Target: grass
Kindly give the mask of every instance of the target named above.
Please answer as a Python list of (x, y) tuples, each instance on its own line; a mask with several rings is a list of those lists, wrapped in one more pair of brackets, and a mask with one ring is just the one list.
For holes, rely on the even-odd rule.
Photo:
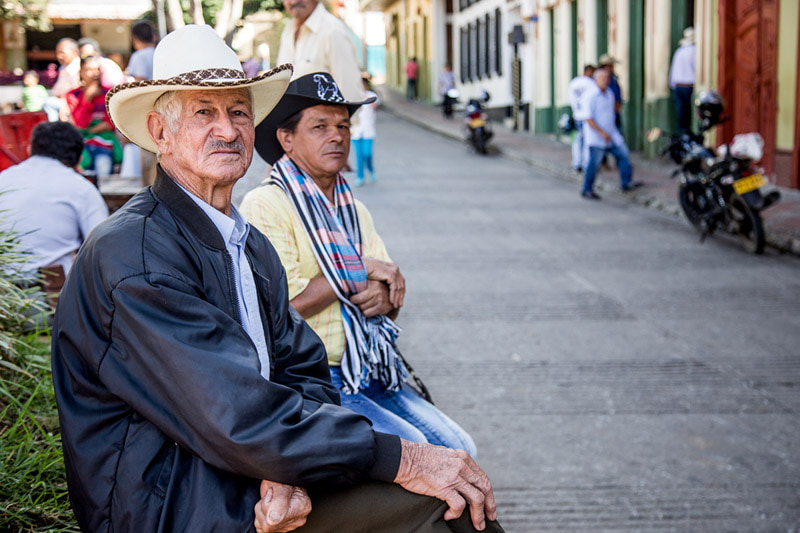
[(41, 316), (43, 295), (36, 285), (25, 288), (26, 277), (17, 266), (25, 261), (25, 256), (19, 252), (19, 240), (11, 233), (0, 231), (0, 336), (0, 531), (34, 532), (39, 531), (79, 531), (69, 504), (50, 365), (50, 334), (46, 327), (38, 329), (32, 316)]

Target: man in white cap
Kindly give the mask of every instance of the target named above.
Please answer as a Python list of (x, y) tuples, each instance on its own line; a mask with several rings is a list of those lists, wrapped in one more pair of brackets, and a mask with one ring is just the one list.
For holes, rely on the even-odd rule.
[(691, 103), (695, 80), (695, 39), (693, 27), (688, 27), (683, 31), (683, 36), (679, 43), (679, 48), (674, 52), (670, 70), (670, 86), (676, 109), (678, 132), (684, 133), (689, 131), (691, 124)]
[(279, 101), (289, 82), (291, 66), (283, 66), (247, 79), (234, 52), (207, 26), (189, 25), (165, 37), (154, 52), (154, 80), (126, 83), (109, 92), (107, 104), (111, 118), (125, 136), (146, 149), (160, 153), (155, 185), (145, 188), (92, 233), (80, 251), (63, 289), (53, 328), (52, 368), (71, 503), (84, 531), (290, 531), (302, 526), (302, 531), (420, 531), (503, 531), (495, 522), (496, 506), (488, 477), (465, 452), (405, 441), (373, 430), (367, 419), (339, 406), (339, 396), (330, 381), (323, 344), (288, 303), (286, 278), (276, 253), (264, 236), (246, 223), (231, 204), (231, 188), (251, 164), (255, 127)]

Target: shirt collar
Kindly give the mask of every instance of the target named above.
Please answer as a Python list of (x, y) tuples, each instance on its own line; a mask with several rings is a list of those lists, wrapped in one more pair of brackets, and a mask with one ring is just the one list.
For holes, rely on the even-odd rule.
[(226, 215), (186, 189), (182, 185), (178, 184), (187, 194), (209, 218), (220, 233), (226, 243), (243, 246), (249, 232), (249, 225), (238, 212), (232, 204), (230, 217)]
[(315, 33), (319, 31), (324, 20), (324, 13), (326, 10), (321, 0), (303, 24), (311, 31)]

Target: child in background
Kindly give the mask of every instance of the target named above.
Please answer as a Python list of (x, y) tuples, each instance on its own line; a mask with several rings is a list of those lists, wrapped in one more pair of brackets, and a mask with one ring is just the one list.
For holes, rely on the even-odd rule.
[(22, 92), (23, 107), (25, 111), (32, 112), (39, 111), (42, 109), (44, 102), (48, 96), (47, 90), (43, 85), (39, 84), (39, 76), (36, 71), (30, 70), (24, 74), (23, 81), (24, 86)]
[[(375, 102), (362, 106), (358, 113), (359, 121), (351, 133), (351, 139), (355, 149), (357, 164), (357, 174), (355, 185), (360, 187), (364, 182), (364, 171), (365, 167), (370, 171), (370, 181), (374, 183), (377, 179), (373, 166), (372, 156), (373, 144), (376, 133), (376, 110), (378, 106), (377, 99)], [(368, 74), (362, 80), (365, 93), (365, 100), (373, 97), (377, 98), (377, 94), (371, 90)]]

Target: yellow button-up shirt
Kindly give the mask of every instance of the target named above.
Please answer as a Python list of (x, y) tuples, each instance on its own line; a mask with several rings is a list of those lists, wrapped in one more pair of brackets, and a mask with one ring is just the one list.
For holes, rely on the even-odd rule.
[[(285, 192), (276, 185), (264, 185), (249, 192), (245, 197), (239, 210), (248, 222), (266, 235), (276, 250), (286, 271), (290, 300), (303, 292), (311, 279), (321, 275), (311, 244), (300, 219)], [(340, 303), (336, 301), (321, 312), (306, 319), (308, 323), (321, 339), (326, 347), (329, 365), (339, 366), (344, 352), (345, 340)], [(362, 235), (362, 256), (387, 261), (391, 261), (383, 242), (375, 230), (371, 215), (365, 206), (356, 199), (355, 203)]]

